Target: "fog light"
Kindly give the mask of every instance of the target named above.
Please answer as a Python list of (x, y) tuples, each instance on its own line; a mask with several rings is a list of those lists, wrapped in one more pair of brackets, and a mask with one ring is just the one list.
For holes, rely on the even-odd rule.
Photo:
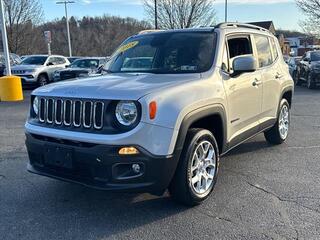
[(141, 169), (140, 165), (138, 164), (132, 164), (132, 170), (135, 171), (133, 172), (137, 174), (140, 173)]
[(120, 155), (134, 155), (139, 153), (139, 151), (134, 147), (124, 147), (120, 149), (119, 152)]

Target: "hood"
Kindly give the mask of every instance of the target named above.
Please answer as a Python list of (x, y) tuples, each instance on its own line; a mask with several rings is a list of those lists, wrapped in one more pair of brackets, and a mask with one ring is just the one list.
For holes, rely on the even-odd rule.
[(27, 65), (19, 64), (21, 65), (16, 65), (12, 66), (12, 70), (26, 70), (35, 69), (43, 67), (42, 65)]
[(119, 74), (109, 74), (97, 77), (79, 79), (72, 81), (63, 81), (55, 83), (36, 89), (33, 93), (34, 95), (58, 97), (83, 98), (96, 99), (127, 100), (136, 100), (154, 91), (191, 81), (200, 79), (200, 74), (150, 74), (152, 73), (134, 74), (123, 73)]

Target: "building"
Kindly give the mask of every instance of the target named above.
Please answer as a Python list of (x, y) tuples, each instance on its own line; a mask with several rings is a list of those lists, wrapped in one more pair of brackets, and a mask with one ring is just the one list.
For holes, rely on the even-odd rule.
[(273, 21), (263, 21), (259, 22), (252, 22), (248, 24), (250, 24), (258, 26), (264, 28), (268, 30), (275, 35), (276, 35), (276, 31), (275, 28)]
[(276, 35), (276, 30), (273, 21), (263, 21), (261, 22), (252, 22), (248, 24), (250, 24), (258, 26), (268, 30), (272, 33), (278, 38), (282, 52), (285, 55), (290, 55), (291, 51), (291, 49), (289, 41), (287, 41), (283, 34)]

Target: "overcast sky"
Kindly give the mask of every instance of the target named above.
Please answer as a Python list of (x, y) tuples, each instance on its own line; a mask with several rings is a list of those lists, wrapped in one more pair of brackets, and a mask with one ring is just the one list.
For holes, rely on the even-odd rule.
[[(231, 21), (248, 22), (270, 20), (274, 21), (276, 28), (295, 30), (300, 30), (299, 21), (304, 17), (297, 8), (294, 0), (228, 0), (229, 4), (229, 20)], [(141, 20), (145, 18), (144, 10), (140, 0), (73, 0), (77, 3), (69, 5), (69, 15), (80, 17), (85, 16), (100, 16), (104, 14), (114, 15), (123, 17), (130, 16)], [(62, 5), (56, 5), (54, 0), (41, 0), (44, 8), (45, 18), (49, 20), (62, 17), (64, 14), (64, 9)], [(218, 21), (224, 21), (224, 0), (214, 0)]]

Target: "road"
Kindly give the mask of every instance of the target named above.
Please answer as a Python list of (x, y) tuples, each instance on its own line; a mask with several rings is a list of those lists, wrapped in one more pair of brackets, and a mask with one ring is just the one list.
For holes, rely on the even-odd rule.
[(24, 144), (24, 124), (28, 109), (30, 92), (26, 92), (25, 101), (20, 103), (0, 103), (0, 239), (10, 240), (61, 239), (153, 239), (219, 239), (255, 240), (280, 239), (297, 239), (316, 240), (320, 238), (320, 90), (309, 90), (299, 86), (294, 97), (291, 133), (288, 141), (283, 145), (274, 147), (267, 144), (262, 134), (258, 136), (234, 150), (222, 159), (218, 181), (213, 195), (202, 205), (192, 208), (187, 208), (174, 203), (167, 194), (162, 197), (157, 197), (147, 194), (116, 194), (94, 190), (81, 186), (54, 180), (31, 174), (26, 171), (27, 156)]

